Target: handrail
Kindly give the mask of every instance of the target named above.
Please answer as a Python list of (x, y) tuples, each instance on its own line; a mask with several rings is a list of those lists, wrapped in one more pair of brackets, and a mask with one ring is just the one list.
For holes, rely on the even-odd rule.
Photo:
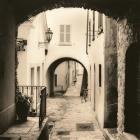
[(47, 93), (46, 86), (45, 88), (41, 90), (40, 101), (40, 107), (39, 120), (39, 128), (41, 128), (44, 118), (45, 120), (46, 114), (46, 103)]
[(46, 116), (46, 106), (47, 100), (46, 102), (47, 94), (47, 90), (46, 86), (37, 86), (23, 85), (25, 86), (21, 85), (19, 86), (18, 87), (19, 91), (24, 95), (26, 95), (30, 97), (32, 97), (33, 101), (31, 104), (31, 109), (34, 109), (34, 112), (31, 112), (33, 116), (34, 113), (36, 117), (38, 114), (39, 118), (39, 128), (41, 128), (43, 121)]

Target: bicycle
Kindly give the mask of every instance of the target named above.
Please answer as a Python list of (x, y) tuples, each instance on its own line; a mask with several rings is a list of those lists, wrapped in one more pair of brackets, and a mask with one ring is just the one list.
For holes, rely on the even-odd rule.
[(86, 103), (87, 101), (88, 93), (88, 89), (83, 89), (83, 95), (81, 97), (81, 102), (83, 102), (83, 99)]

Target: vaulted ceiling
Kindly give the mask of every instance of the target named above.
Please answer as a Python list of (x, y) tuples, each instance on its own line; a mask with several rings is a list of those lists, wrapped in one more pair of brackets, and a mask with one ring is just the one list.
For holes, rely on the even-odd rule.
[(29, 17), (38, 13), (44, 10), (52, 9), (62, 7), (81, 7), (89, 9), (97, 10), (101, 12), (107, 14), (105, 15), (111, 16), (115, 18), (121, 17), (121, 18), (132, 15), (133, 16), (134, 16), (140, 13), (140, 0), (9, 0), (9, 1), (13, 6), (15, 11), (17, 23), (19, 23), (23, 21)]

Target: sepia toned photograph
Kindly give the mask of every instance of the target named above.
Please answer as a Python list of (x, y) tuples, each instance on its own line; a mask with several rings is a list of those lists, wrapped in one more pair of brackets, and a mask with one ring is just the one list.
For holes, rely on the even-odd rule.
[(140, 0), (59, 0), (1, 0), (0, 3), (0, 92), (0, 140), (140, 140), (140, 48)]

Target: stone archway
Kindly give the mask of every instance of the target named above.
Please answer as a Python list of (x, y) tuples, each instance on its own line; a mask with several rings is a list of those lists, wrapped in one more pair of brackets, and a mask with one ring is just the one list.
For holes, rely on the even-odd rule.
[(100, 0), (87, 0), (89, 1), (81, 0), (76, 1), (74, 0), (39, 0), (33, 1), (35, 0), (26, 0), (22, 1), (14, 0), (12, 1), (8, 1), (10, 6), (11, 4), (15, 12), (15, 15), (17, 23), (18, 24), (24, 21), (30, 17), (37, 14), (42, 11), (56, 8), (65, 7), (77, 7), (82, 8), (93, 9), (99, 11), (115, 18), (122, 17), (126, 17), (126, 15), (130, 15), (132, 12), (133, 11), (138, 14), (140, 10), (138, 9), (140, 8), (138, 0), (135, 1), (129, 0), (120, 1), (122, 0), (113, 0), (115, 1), (107, 0), (106, 1)]
[[(124, 65), (125, 49), (133, 42), (137, 39), (139, 40), (139, 36), (135, 35), (140, 31), (136, 28), (131, 28), (136, 22), (140, 23), (139, 18), (140, 7), (139, 0), (131, 1), (133, 0), (113, 0), (115, 1), (108, 0), (104, 1), (102, 0), (96, 1), (98, 0), (87, 0), (89, 1), (81, 0), (77, 1), (73, 0), (35, 0), (37, 1), (31, 0), (26, 0), (22, 1), (16, 0), (11, 1), (9, 0), (0, 0), (0, 19), (2, 19), (0, 23), (0, 51), (0, 67), (1, 65), (0, 73), (1, 85), (0, 83), (1, 92), (0, 107), (1, 105), (0, 126), (0, 132), (3, 132), (8, 126), (14, 122), (15, 108), (15, 83), (13, 82), (15, 78), (15, 51), (16, 30), (16, 26), (26, 20), (30, 17), (44, 10), (46, 10), (61, 7), (81, 7), (94, 9), (109, 15), (114, 18), (123, 19), (128, 19), (128, 15), (132, 17), (131, 23), (126, 20), (120, 20), (119, 25), (118, 31), (120, 36), (118, 38), (118, 45), (117, 47), (119, 56), (118, 57), (118, 91), (119, 95), (118, 97), (120, 102), (118, 108), (118, 129), (122, 134), (124, 126), (123, 127), (124, 121), (124, 87), (125, 83), (124, 78), (124, 71), (125, 63)], [(4, 102), (9, 98), (9, 104)], [(12, 116), (8, 118), (7, 116)], [(7, 118), (7, 120), (4, 119)]]
[(79, 61), (75, 59), (71, 58), (67, 58), (69, 57), (65, 58), (61, 58), (57, 60), (56, 60), (53, 62), (52, 63), (48, 68), (46, 72), (46, 74), (47, 80), (46, 80), (47, 82), (49, 95), (52, 97), (54, 96), (54, 84), (53, 86), (54, 81), (52, 80), (54, 80), (53, 76), (56, 68), (57, 68), (59, 64), (63, 63), (65, 61), (75, 61), (79, 63), (83, 66), (84, 70), (83, 73), (83, 77), (81, 89), (80, 95), (82, 95), (82, 90), (83, 88), (87, 88), (88, 86), (88, 71), (86, 67)]

